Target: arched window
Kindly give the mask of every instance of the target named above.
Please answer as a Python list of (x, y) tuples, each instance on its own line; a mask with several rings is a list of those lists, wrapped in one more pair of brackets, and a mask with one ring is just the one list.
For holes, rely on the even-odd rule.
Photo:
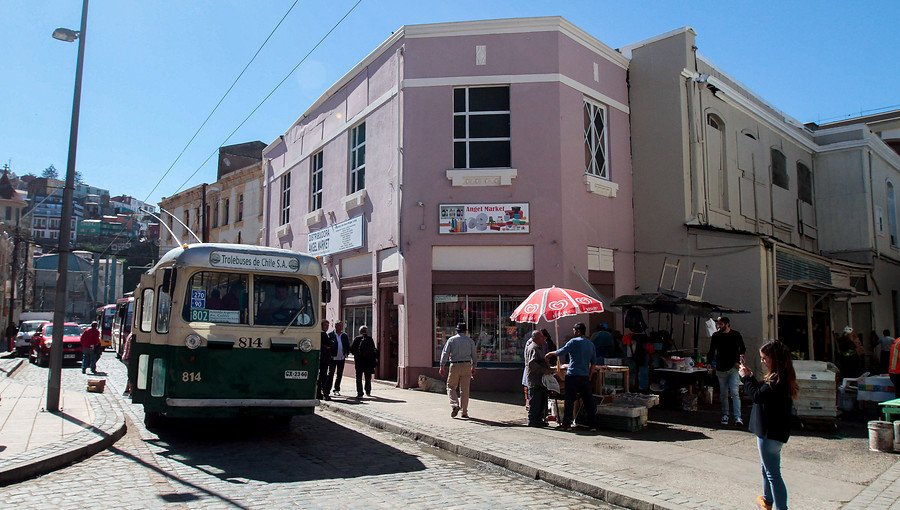
[(786, 157), (780, 150), (773, 148), (771, 152), (772, 183), (784, 189), (789, 189), (789, 179), (786, 167)]
[(728, 210), (728, 186), (725, 144), (725, 125), (721, 118), (713, 114), (708, 114), (706, 123), (707, 159), (708, 199), (711, 206), (724, 210)]
[(898, 236), (897, 215), (896, 200), (893, 182), (887, 182), (887, 212), (891, 246), (896, 247), (898, 246)]

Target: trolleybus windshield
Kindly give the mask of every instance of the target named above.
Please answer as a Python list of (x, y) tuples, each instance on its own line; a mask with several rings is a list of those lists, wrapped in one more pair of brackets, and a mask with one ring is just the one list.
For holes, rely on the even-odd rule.
[(315, 324), (313, 299), (309, 288), (302, 280), (280, 276), (264, 276), (256, 275), (254, 279), (255, 324), (260, 325), (289, 326), (311, 327)]

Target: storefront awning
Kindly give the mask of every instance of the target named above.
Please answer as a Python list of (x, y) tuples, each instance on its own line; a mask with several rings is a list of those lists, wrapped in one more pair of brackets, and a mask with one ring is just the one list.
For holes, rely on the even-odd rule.
[(857, 296), (865, 296), (869, 294), (859, 291), (854, 288), (837, 286), (819, 281), (795, 279), (780, 279), (777, 281), (778, 287), (783, 289), (780, 293), (779, 302), (783, 301), (789, 292), (793, 290), (808, 292), (818, 297), (840, 297), (849, 298)]
[(609, 306), (623, 309), (627, 308), (636, 307), (655, 313), (669, 313), (679, 315), (703, 316), (707, 317), (719, 314), (731, 314), (750, 313), (746, 310), (743, 310), (698, 300), (690, 300), (683, 297), (662, 293), (646, 293), (642, 294), (618, 296)]

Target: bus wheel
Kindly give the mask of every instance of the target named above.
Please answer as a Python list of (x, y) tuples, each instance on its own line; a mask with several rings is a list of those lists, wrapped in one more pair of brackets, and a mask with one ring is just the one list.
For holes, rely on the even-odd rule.
[(162, 414), (159, 412), (145, 411), (144, 424), (147, 429), (154, 429), (159, 428), (162, 423)]

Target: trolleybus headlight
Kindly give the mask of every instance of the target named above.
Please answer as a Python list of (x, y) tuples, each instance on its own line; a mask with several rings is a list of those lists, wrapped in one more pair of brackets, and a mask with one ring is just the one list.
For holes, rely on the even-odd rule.
[(299, 345), (299, 349), (303, 352), (310, 352), (312, 349), (312, 342), (309, 338), (305, 338), (300, 341)]
[(185, 341), (185, 345), (190, 349), (195, 349), (199, 347), (202, 343), (202, 339), (197, 333), (192, 333), (186, 337)]

